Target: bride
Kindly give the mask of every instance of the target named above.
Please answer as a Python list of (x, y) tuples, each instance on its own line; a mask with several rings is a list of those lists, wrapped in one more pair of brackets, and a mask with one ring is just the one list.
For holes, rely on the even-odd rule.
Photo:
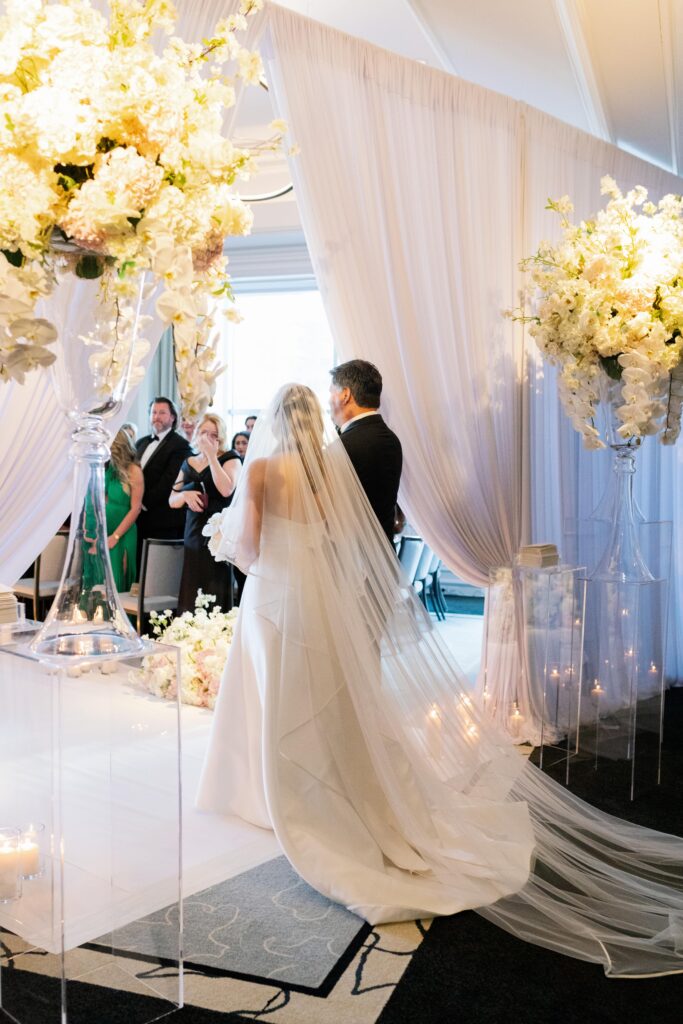
[(200, 808), (238, 816), (274, 830), (283, 850), (302, 879), (373, 924), (447, 914), (471, 908), (521, 938), (581, 959), (602, 963), (608, 975), (632, 977), (683, 971), (683, 839), (637, 827), (582, 803), (534, 767), (479, 712), (468, 696), (465, 679), (413, 592), (369, 506), (341, 443), (326, 424), (317, 398), (306, 386), (294, 384), (283, 387), (253, 430), (243, 476), (232, 505), (208, 524), (214, 557), (236, 564), (249, 575), (217, 705), (198, 798)]

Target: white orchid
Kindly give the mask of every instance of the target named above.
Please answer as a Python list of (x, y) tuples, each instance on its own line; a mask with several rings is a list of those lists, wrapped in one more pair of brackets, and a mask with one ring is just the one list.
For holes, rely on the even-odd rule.
[(543, 241), (536, 255), (523, 263), (536, 290), (536, 314), (518, 317), (530, 323), (530, 333), (547, 359), (560, 367), (559, 392), (562, 403), (588, 448), (604, 447), (595, 424), (597, 406), (601, 399), (600, 380), (606, 375), (620, 382), (621, 404), (616, 412), (621, 424), (617, 432), (625, 439), (660, 433), (662, 443), (673, 443), (680, 429), (681, 404), (673, 381), (683, 353), (683, 200), (677, 196), (666, 196), (656, 205), (647, 201), (647, 191), (639, 185), (623, 196), (613, 178), (602, 179), (602, 193), (610, 197), (606, 207), (590, 220), (574, 225), (567, 219), (572, 207), (567, 196), (548, 205), (561, 216), (562, 240), (555, 246)]
[[(226, 109), (235, 103), (234, 77), (257, 82), (262, 69), (259, 55), (244, 49), (234, 33), (246, 29), (246, 17), (261, 7), (255, 0), (245, 0), (238, 14), (220, 21), (211, 37), (194, 46), (172, 37), (177, 14), (170, 0), (109, 0), (109, 20), (86, 0), (5, 0), (5, 15), (0, 22), (0, 377), (20, 379), (30, 367), (51, 361), (44, 325), (28, 328), (38, 299), (50, 294), (63, 271), (101, 277), (113, 331), (106, 334), (113, 374), (119, 373), (135, 340), (129, 321), (121, 321), (121, 307), (134, 298), (139, 272), (149, 271), (164, 287), (156, 308), (166, 325), (174, 325), (181, 340), (177, 371), (182, 402), (201, 412), (213, 393), (215, 360), (204, 357), (214, 346), (209, 306), (229, 293), (223, 249), (226, 236), (250, 231), (252, 214), (232, 191), (234, 181), (252, 172), (255, 151), (236, 147), (223, 133)], [(150, 41), (155, 31), (170, 38), (160, 56)], [(276, 137), (261, 148), (271, 149), (281, 141)], [(198, 388), (197, 374), (205, 376), (205, 388)], [(111, 374), (101, 387), (116, 386)], [(233, 62), (232, 77), (226, 74), (228, 62)], [(26, 353), (9, 355), (28, 345)]]

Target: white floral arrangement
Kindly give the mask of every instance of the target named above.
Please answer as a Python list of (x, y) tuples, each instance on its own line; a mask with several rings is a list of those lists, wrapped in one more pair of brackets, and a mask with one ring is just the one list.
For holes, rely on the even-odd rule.
[[(160, 613), (152, 612), (150, 616), (153, 640), (180, 647), (181, 701), (186, 704), (213, 709), (220, 687), (223, 671), (233, 637), (238, 609), (225, 613), (218, 608), (208, 609), (215, 601), (215, 596), (198, 591), (194, 612), (186, 612), (174, 618), (169, 610)], [(162, 652), (147, 655), (143, 658), (141, 673), (135, 676), (153, 695), (170, 700), (177, 698), (175, 658)]]
[[(246, 18), (262, 7), (262, 0), (243, 0), (238, 13), (219, 21), (211, 37), (191, 45), (172, 35), (177, 15), (170, 0), (109, 0), (109, 21), (86, 0), (5, 0), (5, 15), (0, 22), (0, 378), (23, 381), (26, 371), (56, 359), (50, 347), (57, 335), (52, 324), (36, 315), (36, 302), (52, 292), (61, 269), (85, 278), (101, 278), (103, 295), (111, 307), (112, 332), (90, 356), (102, 390), (113, 390), (129, 362), (128, 329), (141, 271), (148, 270), (163, 290), (155, 307), (164, 324), (173, 328), (177, 374), (184, 415), (195, 420), (211, 402), (218, 373), (214, 317), (219, 303), (229, 318), (235, 318), (223, 249), (226, 236), (248, 234), (253, 214), (233, 191), (234, 182), (255, 170), (255, 153), (280, 146), (283, 124), (273, 122), (274, 135), (258, 148), (238, 148), (223, 134), (224, 114), (234, 104), (236, 79), (257, 85), (263, 76), (260, 55), (241, 46), (236, 35), (246, 28)], [(148, 346), (140, 342), (133, 361), (138, 364)], [(133, 371), (132, 384), (141, 378), (140, 368)]]
[(668, 194), (657, 205), (647, 200), (647, 191), (639, 186), (623, 195), (611, 177), (602, 178), (602, 194), (609, 196), (606, 207), (590, 220), (574, 224), (567, 218), (573, 208), (568, 196), (547, 205), (561, 216), (562, 237), (558, 245), (542, 242), (536, 255), (522, 262), (536, 290), (535, 316), (511, 315), (531, 324), (530, 332), (544, 356), (559, 367), (559, 396), (575, 428), (582, 434), (586, 448), (605, 448), (595, 424), (597, 407), (610, 381), (617, 381), (617, 433), (626, 441), (660, 433), (663, 444), (675, 443), (680, 431), (683, 396), (682, 335), (683, 323), (683, 198)]

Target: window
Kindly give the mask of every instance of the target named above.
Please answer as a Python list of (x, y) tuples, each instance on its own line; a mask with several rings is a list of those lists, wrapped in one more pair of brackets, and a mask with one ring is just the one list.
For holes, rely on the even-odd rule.
[(229, 436), (244, 428), (245, 416), (263, 410), (280, 386), (289, 382), (303, 383), (312, 388), (320, 399), (324, 409), (328, 408), (329, 371), (334, 364), (334, 346), (319, 292), (313, 286), (299, 290), (277, 291), (251, 291), (237, 295), (238, 308), (244, 319), (238, 324), (227, 323), (223, 330), (220, 358), (228, 367), (218, 380), (214, 407), (227, 421)]

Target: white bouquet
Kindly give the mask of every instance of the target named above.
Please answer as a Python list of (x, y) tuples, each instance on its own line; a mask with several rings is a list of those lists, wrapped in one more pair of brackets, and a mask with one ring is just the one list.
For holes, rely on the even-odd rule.
[[(213, 709), (220, 687), (223, 671), (233, 637), (237, 608), (225, 613), (218, 608), (207, 610), (215, 601), (214, 595), (206, 595), (199, 590), (194, 611), (172, 618), (170, 610), (159, 614), (152, 611), (150, 616), (153, 638), (163, 643), (179, 647), (181, 652), (181, 701), (187, 704)], [(175, 658), (161, 652), (145, 656), (142, 663), (142, 683), (152, 694), (171, 700), (177, 698)]]
[(573, 207), (567, 196), (547, 204), (561, 216), (562, 237), (558, 245), (542, 242), (536, 255), (522, 262), (536, 288), (535, 315), (512, 315), (531, 324), (530, 332), (547, 360), (560, 366), (559, 391), (565, 409), (589, 449), (605, 447), (595, 423), (597, 406), (610, 380), (619, 382), (615, 413), (619, 426), (617, 432), (624, 440), (660, 433), (662, 443), (673, 443), (679, 435), (683, 389), (681, 358), (683, 343), (683, 198), (668, 194), (657, 205), (647, 201), (647, 190), (638, 186), (623, 196), (613, 179), (606, 177), (600, 182), (609, 202), (593, 219), (574, 224), (567, 218)]

